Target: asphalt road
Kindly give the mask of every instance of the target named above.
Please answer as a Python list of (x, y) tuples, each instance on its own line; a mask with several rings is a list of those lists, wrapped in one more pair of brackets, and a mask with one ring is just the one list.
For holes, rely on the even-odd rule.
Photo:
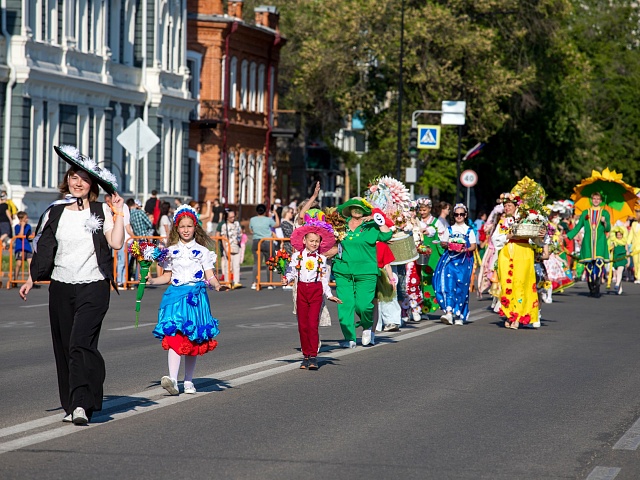
[(220, 321), (219, 348), (199, 359), (196, 373), (197, 395), (168, 396), (158, 381), (167, 372), (166, 353), (151, 333), (163, 288), (146, 290), (138, 329), (133, 328), (135, 291), (112, 296), (111, 308), (103, 325), (100, 348), (107, 365), (104, 408), (86, 428), (62, 423), (48, 323), (46, 287), (32, 291), (26, 304), (19, 299), (16, 290), (0, 292), (0, 479), (153, 478), (287, 479), (316, 477), (342, 479), (640, 479), (640, 397), (640, 361), (638, 357), (640, 286), (625, 283), (625, 295), (589, 299), (582, 284), (554, 297), (553, 305), (544, 305), (542, 328), (514, 331), (501, 328), (497, 316), (487, 311), (488, 300), (472, 299), (472, 323), (459, 328), (425, 320), (392, 334), (378, 335), (376, 346), (344, 350), (336, 346), (342, 338), (332, 305), (333, 326), (320, 329), (323, 346), (319, 371), (299, 371), (298, 335), (289, 292), (279, 289), (256, 292), (248, 289), (210, 294), (214, 314)]

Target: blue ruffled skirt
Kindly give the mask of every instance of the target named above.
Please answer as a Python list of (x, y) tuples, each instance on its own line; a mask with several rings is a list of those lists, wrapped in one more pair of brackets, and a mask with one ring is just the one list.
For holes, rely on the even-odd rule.
[(201, 344), (209, 341), (219, 334), (218, 320), (211, 315), (209, 299), (203, 281), (198, 283), (178, 286), (169, 285), (163, 296), (158, 313), (158, 322), (153, 331), (154, 337), (162, 339), (166, 336), (173, 336), (181, 334), (194, 344)]
[(440, 259), (436, 267), (433, 278), (433, 285), (438, 303), (443, 311), (448, 312), (461, 317), (464, 321), (468, 321), (469, 311), (469, 296), (471, 276), (474, 262), (473, 254), (467, 253), (454, 253), (447, 250)]

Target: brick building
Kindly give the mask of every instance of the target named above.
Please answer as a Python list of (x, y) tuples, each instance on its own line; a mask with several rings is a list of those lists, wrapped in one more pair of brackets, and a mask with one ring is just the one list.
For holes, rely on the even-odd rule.
[(274, 118), (278, 103), (277, 88), (277, 76), (280, 51), (286, 40), (279, 33), (278, 22), (279, 16), (275, 7), (257, 7), (254, 12), (255, 23), (245, 22), (242, 0), (228, 0), (226, 13), (223, 0), (188, 0), (187, 63), (192, 76), (191, 82), (192, 96), (200, 101), (191, 116), (189, 143), (190, 155), (199, 166), (199, 200), (211, 200), (223, 197), (228, 205), (252, 205), (272, 201), (275, 195), (277, 173), (273, 132)]

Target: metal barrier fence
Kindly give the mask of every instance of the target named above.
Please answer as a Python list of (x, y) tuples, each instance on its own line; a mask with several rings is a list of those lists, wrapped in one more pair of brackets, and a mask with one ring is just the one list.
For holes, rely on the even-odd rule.
[[(8, 278), (6, 288), (9, 289), (20, 284), (24, 284), (29, 279), (29, 271), (30, 259), (26, 259), (25, 254), (30, 252), (25, 252), (25, 240), (30, 241), (34, 238), (34, 236), (14, 235), (9, 244), (8, 252), (9, 254), (9, 261), (7, 275)], [(15, 251), (15, 242), (19, 240), (21, 241), (21, 246), (20, 250)], [(48, 284), (48, 281), (43, 281), (41, 282), (33, 282), (37, 284)], [(3, 274), (1, 265), (0, 267), (0, 277)], [(16, 259), (18, 252), (20, 259)]]
[[(226, 272), (222, 272), (221, 264), (222, 257), (224, 252), (230, 259), (230, 244), (228, 238), (217, 236), (210, 237), (214, 242), (214, 247), (213, 251), (216, 253), (217, 259), (215, 266), (215, 273), (221, 284), (226, 285), (230, 287), (233, 283), (231, 271), (231, 262), (227, 262)], [(165, 246), (165, 237), (159, 236), (132, 236), (122, 248), (124, 249), (124, 270), (123, 274), (124, 280), (122, 283), (125, 289), (134, 288), (140, 283), (139, 279), (131, 279), (130, 268), (134, 263), (130, 261), (129, 244), (135, 241), (146, 241)], [(114, 251), (114, 279), (118, 279), (117, 273), (118, 269), (118, 255), (119, 251)], [(162, 268), (156, 263), (156, 274), (161, 276)], [(136, 266), (135, 278), (140, 274), (137, 266)], [(237, 278), (236, 282), (240, 282)]]
[[(29, 276), (29, 267), (30, 261), (20, 261), (19, 271), (16, 264), (19, 260), (15, 258), (18, 252), (14, 251), (14, 245), (17, 240), (23, 240), (28, 238), (24, 236), (14, 236), (11, 240), (7, 249), (0, 243), (0, 279), (4, 276), (2, 259), (5, 253), (8, 252), (9, 261), (7, 275), (8, 279), (6, 289), (10, 288), (26, 282)], [(227, 258), (230, 258), (231, 247), (228, 237), (212, 236), (215, 246), (213, 251), (217, 254), (217, 260), (215, 266), (215, 273), (222, 285), (232, 286), (233, 282), (238, 283), (240, 279), (233, 279), (231, 262), (227, 262), (227, 267), (223, 273), (221, 265), (222, 256), (226, 254)], [(165, 238), (160, 236), (135, 236), (130, 239), (127, 244), (123, 245), (124, 253), (124, 269), (123, 274), (124, 280), (122, 283), (125, 288), (134, 287), (139, 284), (139, 280), (130, 279), (129, 268), (134, 265), (130, 261), (130, 255), (128, 249), (130, 243), (136, 240), (141, 241), (148, 241), (163, 244)], [(114, 259), (113, 275), (114, 279), (118, 279), (118, 259), (119, 251), (113, 251)], [(25, 250), (25, 241), (21, 243), (20, 257), (24, 258)], [(161, 275), (161, 268), (156, 263), (156, 274)], [(35, 282), (41, 284), (47, 284), (50, 282)], [(27, 240), (31, 240), (35, 237), (31, 236)], [(138, 275), (137, 266), (136, 267), (136, 276)]]

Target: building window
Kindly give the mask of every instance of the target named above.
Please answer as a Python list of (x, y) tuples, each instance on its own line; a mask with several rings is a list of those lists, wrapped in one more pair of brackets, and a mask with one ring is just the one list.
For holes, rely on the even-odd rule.
[(263, 183), (264, 169), (264, 157), (261, 153), (257, 158), (256, 167), (256, 174), (255, 178), (256, 186), (256, 202), (260, 203), (264, 201)]
[(257, 66), (255, 62), (251, 62), (250, 66), (249, 77), (249, 110), (254, 112), (257, 110), (256, 105), (257, 98), (256, 95), (256, 84)]
[(257, 203), (255, 200), (255, 189), (256, 169), (256, 165), (255, 156), (251, 153), (248, 158), (248, 173), (246, 181), (247, 181), (247, 193), (248, 191), (247, 199), (247, 203), (252, 204)]
[(235, 181), (236, 173), (235, 175), (236, 163), (236, 156), (235, 152), (231, 151), (228, 154), (228, 163), (227, 170), (228, 174), (227, 183), (227, 203), (235, 203)]
[(265, 65), (261, 64), (259, 67), (258, 72), (257, 98), (257, 111), (260, 113), (264, 113), (264, 101), (265, 79)]
[(230, 108), (237, 108), (237, 57), (232, 57), (230, 65), (229, 76), (229, 94), (230, 98), (229, 100), (230, 104)]
[(243, 59), (241, 66), (241, 103), (240, 110), (248, 110), (248, 61)]
[[(78, 121), (77, 106), (73, 105), (68, 105), (60, 104), (59, 123), (59, 131), (60, 145), (77, 145), (78, 135)], [(58, 176), (57, 183), (60, 183), (63, 179), (68, 167), (65, 161), (58, 157)]]

